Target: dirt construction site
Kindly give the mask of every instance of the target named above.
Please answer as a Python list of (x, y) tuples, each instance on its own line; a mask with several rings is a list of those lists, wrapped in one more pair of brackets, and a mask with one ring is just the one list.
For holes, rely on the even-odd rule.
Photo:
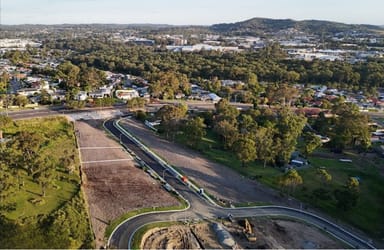
[(75, 121), (75, 126), (76, 134), (78, 139), (81, 158), (83, 187), (89, 208), (93, 230), (95, 234), (97, 248), (105, 244), (104, 237), (105, 229), (108, 225), (110, 221), (130, 211), (142, 208), (157, 206), (174, 206), (179, 204), (176, 198), (167, 193), (161, 185), (140, 169), (135, 166), (132, 157), (125, 151), (121, 145), (106, 134), (102, 127), (102, 121), (91, 120), (85, 121)]
[[(277, 219), (258, 218), (246, 219), (251, 227), (252, 237), (246, 236), (245, 224), (245, 220), (234, 221), (210, 222), (205, 222), (187, 225), (176, 225), (165, 228), (154, 228), (145, 233), (141, 241), (140, 249), (243, 249), (336, 249), (345, 248), (345, 245), (327, 235), (315, 227), (294, 221)], [(218, 224), (222, 231), (229, 233), (227, 237), (217, 230)]]
[[(105, 245), (105, 229), (111, 221), (128, 212), (140, 208), (174, 206), (179, 204), (176, 198), (167, 193), (161, 185), (142, 170), (136, 167), (133, 159), (116, 140), (103, 129), (101, 120), (77, 120), (75, 124), (76, 135), (78, 139), (82, 170), (82, 182), (89, 208), (92, 226), (95, 233), (97, 249)], [(293, 221), (261, 218), (253, 218), (249, 220), (256, 241), (250, 241), (245, 237), (243, 221), (230, 221), (224, 220), (178, 225), (165, 228), (153, 228), (144, 235), (141, 244), (141, 249), (212, 249), (235, 248), (343, 248), (341, 244), (316, 228), (305, 224)], [(152, 134), (148, 136), (147, 130), (135, 123), (125, 124), (159, 154), (178, 167), (186, 166), (190, 168), (184, 168), (210, 191), (220, 197), (224, 193), (219, 191), (219, 186), (230, 192), (222, 198), (234, 200), (256, 200), (255, 193), (270, 201), (276, 201), (276, 196), (261, 188), (257, 185), (242, 178), (235, 173), (226, 171), (223, 167), (205, 160), (193, 153), (186, 152), (175, 144), (165, 142)], [(246, 184), (249, 192), (243, 192), (236, 182), (226, 182), (226, 186), (220, 183), (233, 177)], [(222, 228), (217, 230), (216, 226)], [(196, 172), (191, 172), (192, 168)]]

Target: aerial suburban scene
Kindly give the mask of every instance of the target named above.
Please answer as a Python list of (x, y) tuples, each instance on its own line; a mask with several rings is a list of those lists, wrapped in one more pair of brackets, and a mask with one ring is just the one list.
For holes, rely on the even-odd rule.
[(384, 248), (384, 17), (384, 0), (312, 0), (197, 0), (193, 1), (153, 0), (134, 1), (114, 0), (0, 0), (0, 249), (377, 249)]

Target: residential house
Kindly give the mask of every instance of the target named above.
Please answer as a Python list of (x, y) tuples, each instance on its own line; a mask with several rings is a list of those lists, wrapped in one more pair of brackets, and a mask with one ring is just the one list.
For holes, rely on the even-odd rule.
[(126, 100), (129, 100), (136, 97), (139, 97), (139, 94), (137, 90), (133, 89), (129, 89), (125, 90), (117, 90), (116, 89), (115, 94), (118, 99)]
[(40, 90), (36, 88), (23, 88), (18, 90), (17, 89), (17, 94), (20, 95), (26, 96), (27, 97), (32, 96), (36, 94), (40, 93)]
[(83, 91), (81, 91), (73, 98), (76, 100), (81, 101), (85, 101), (88, 97), (87, 92)]

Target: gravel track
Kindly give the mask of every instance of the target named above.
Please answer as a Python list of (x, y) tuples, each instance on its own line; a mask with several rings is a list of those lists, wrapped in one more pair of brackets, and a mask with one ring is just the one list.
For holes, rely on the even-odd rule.
[(130, 131), (157, 154), (167, 161), (167, 162), (181, 170), (190, 179), (194, 181), (208, 192), (216, 197), (229, 202), (266, 202), (275, 204), (286, 205), (288, 201), (280, 197), (277, 192), (261, 185), (257, 182), (243, 177), (231, 169), (215, 162), (208, 160), (198, 153), (180, 145), (170, 142), (159, 137), (152, 131), (147, 128), (141, 123), (132, 119), (123, 119), (120, 124), (129, 131)]

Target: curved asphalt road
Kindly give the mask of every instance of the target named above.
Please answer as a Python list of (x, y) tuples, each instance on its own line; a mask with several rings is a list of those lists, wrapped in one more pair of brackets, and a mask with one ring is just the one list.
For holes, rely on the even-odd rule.
[(190, 208), (185, 211), (161, 212), (140, 215), (130, 219), (120, 224), (112, 234), (109, 241), (109, 246), (121, 249), (129, 248), (128, 241), (137, 229), (146, 224), (159, 221), (168, 221), (200, 219), (212, 219), (220, 217), (226, 217), (229, 213), (236, 217), (275, 216), (286, 216), (301, 220), (314, 225), (324, 230), (354, 248), (375, 248), (371, 244), (337, 225), (314, 214), (299, 210), (287, 207), (275, 206), (268, 206), (241, 208), (230, 209), (213, 205), (205, 200), (197, 193), (193, 191), (180, 181), (179, 178), (175, 177), (168, 171), (164, 171), (164, 167), (160, 165), (157, 161), (143, 151), (140, 147), (134, 143), (121, 131), (114, 124), (114, 120), (109, 120), (105, 122), (105, 127), (118, 138), (121, 138), (121, 142), (135, 153), (155, 171), (161, 176), (164, 174), (165, 180), (179, 192), (190, 204)]
[[(293, 209), (286, 207), (270, 206), (262, 207), (231, 209), (227, 209), (214, 206), (201, 198), (199, 195), (180, 182), (180, 180), (172, 175), (168, 172), (164, 172), (165, 180), (172, 186), (186, 199), (190, 202), (191, 206), (187, 211), (180, 212), (169, 212), (149, 214), (145, 214), (132, 218), (118, 226), (109, 239), (109, 245), (123, 249), (128, 248), (128, 240), (138, 228), (148, 223), (159, 221), (170, 221), (190, 219), (213, 218), (227, 216), (229, 212), (235, 217), (249, 217), (256, 216), (279, 215), (292, 217), (298, 219), (303, 220), (327, 231), (352, 247), (359, 248), (375, 248), (371, 244), (355, 235), (332, 223), (315, 215), (299, 210)], [(106, 122), (105, 127), (118, 138), (121, 138), (123, 144), (132, 150), (154, 170), (160, 175), (163, 175), (164, 168), (155, 160), (145, 153), (125, 135), (114, 126), (112, 119)], [(14, 120), (34, 117), (42, 117), (72, 112), (79, 112), (78, 110), (72, 111), (65, 111), (60, 107), (56, 109), (46, 109), (11, 112), (8, 113)], [(380, 114), (381, 118), (384, 114)]]

